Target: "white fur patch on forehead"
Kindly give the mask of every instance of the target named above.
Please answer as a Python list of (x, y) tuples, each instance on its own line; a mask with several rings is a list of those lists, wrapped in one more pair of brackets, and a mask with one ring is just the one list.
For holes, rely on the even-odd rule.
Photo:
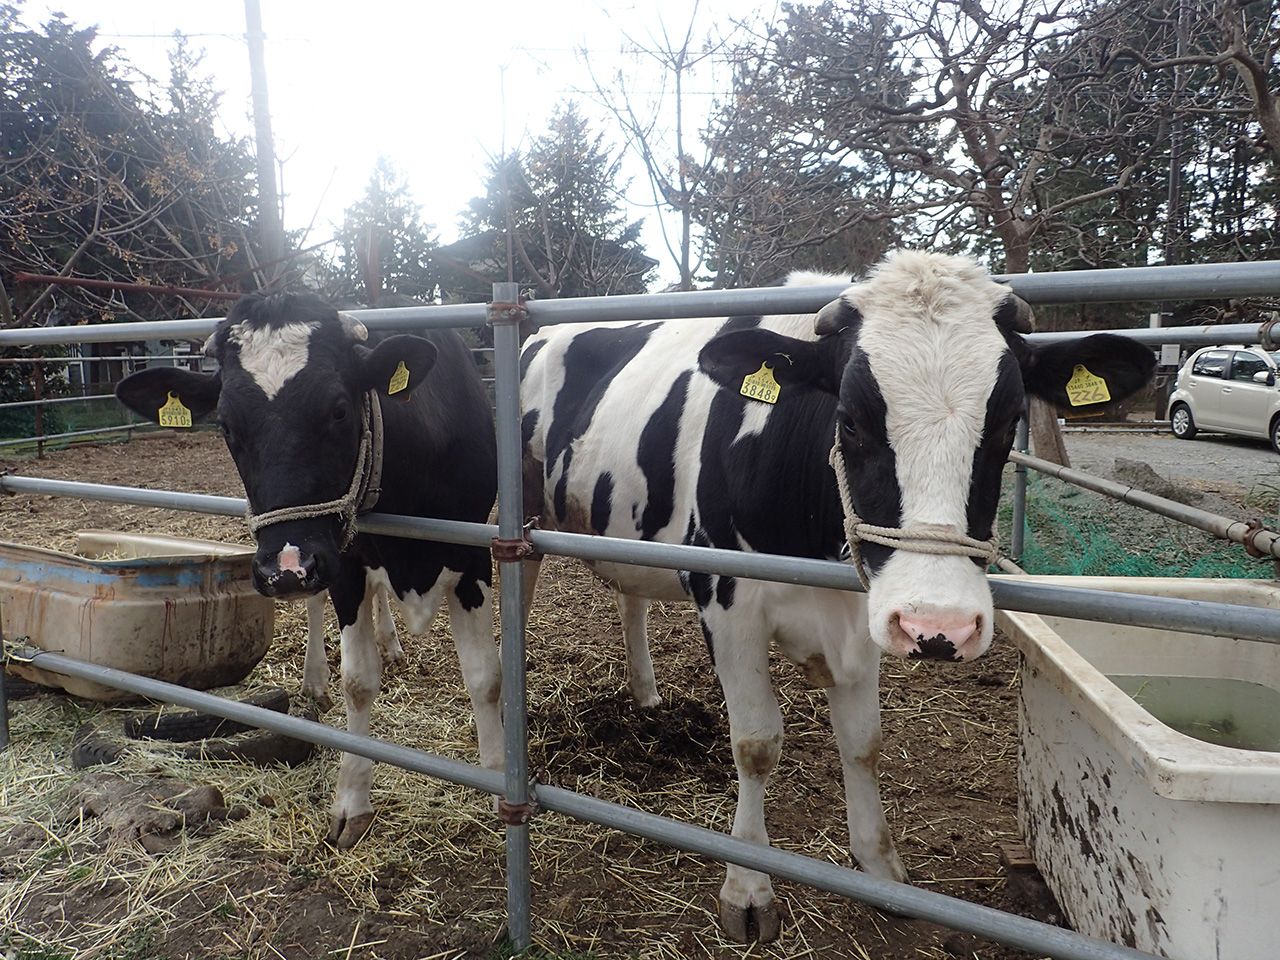
[(228, 340), (238, 346), (239, 364), (254, 380), (269, 400), (273, 400), (287, 382), (295, 376), (306, 366), (309, 356), (309, 342), (312, 332), (320, 327), (318, 323), (295, 323), (276, 328), (263, 327), (257, 328), (241, 323), (229, 329)]
[(897, 460), (904, 523), (940, 522), (963, 529), (974, 453), (983, 435), (987, 406), (1007, 346), (993, 319), (996, 307), (1009, 293), (971, 259), (905, 251), (889, 256), (865, 283), (858, 284), (844, 295), (862, 314), (857, 347), (864, 352), (886, 407), (886, 431)]

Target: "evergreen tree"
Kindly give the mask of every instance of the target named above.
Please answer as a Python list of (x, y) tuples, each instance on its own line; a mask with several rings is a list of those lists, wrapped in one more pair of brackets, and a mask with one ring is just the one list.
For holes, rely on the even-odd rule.
[(462, 219), (463, 240), (438, 252), (444, 286), (452, 299), (489, 299), (491, 282), (508, 280), (508, 275), (540, 298), (595, 296), (644, 292), (646, 281), (657, 262), (645, 255), (639, 239), (641, 222), (628, 222), (621, 208), (619, 176), (620, 157), (606, 150), (603, 134), (594, 134), (573, 103), (559, 107), (550, 120), (547, 133), (532, 140), (527, 149), (492, 161), (484, 196), (472, 200)]
[(436, 245), (431, 233), (433, 227), (420, 221), (421, 208), (413, 199), (406, 180), (386, 157), (379, 156), (369, 180), (364, 196), (345, 211), (343, 223), (336, 236), (339, 252), (329, 280), (330, 294), (339, 298), (354, 297), (372, 306), (377, 304), (381, 293), (394, 293), (431, 303), (437, 298), (439, 278), (431, 256)]

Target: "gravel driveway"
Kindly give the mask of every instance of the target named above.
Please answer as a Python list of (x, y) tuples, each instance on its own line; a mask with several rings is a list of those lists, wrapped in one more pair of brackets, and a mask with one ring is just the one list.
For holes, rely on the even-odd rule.
[(1215, 435), (1202, 434), (1193, 441), (1177, 440), (1169, 432), (1146, 433), (1116, 433), (1100, 430), (1066, 430), (1063, 436), (1073, 468), (1111, 478), (1117, 457), (1145, 462), (1160, 476), (1232, 502), (1251, 505), (1274, 504), (1280, 496), (1280, 459), (1267, 442)]

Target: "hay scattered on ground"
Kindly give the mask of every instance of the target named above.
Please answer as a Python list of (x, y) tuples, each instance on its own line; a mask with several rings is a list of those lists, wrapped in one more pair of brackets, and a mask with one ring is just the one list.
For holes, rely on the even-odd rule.
[[(378, 812), (371, 834), (350, 851), (335, 851), (324, 841), (338, 758), (331, 750), (297, 769), (264, 769), (133, 753), (117, 768), (131, 776), (171, 775), (192, 783), (215, 783), (243, 819), (185, 830), (173, 850), (153, 857), (135, 843), (111, 845), (93, 820), (67, 816), (61, 799), (80, 775), (68, 758), (75, 728), (108, 712), (100, 705), (47, 696), (14, 704), (13, 746), (0, 760), (0, 929), (31, 958), (342, 957), (405, 960), (491, 956), (505, 923), (504, 834), (488, 796), (382, 765), (375, 766), (373, 800)], [(579, 566), (553, 558), (546, 563), (528, 640), (531, 769), (556, 785), (719, 830), (729, 830), (736, 794), (724, 706), (691, 608), (657, 603), (649, 621), (663, 708), (639, 711), (627, 697), (619, 626), (611, 598)], [(925, 924), (882, 917), (868, 908), (789, 883), (776, 883), (786, 916), (782, 940), (765, 948), (725, 944), (714, 915), (723, 866), (612, 831), (544, 813), (533, 824), (534, 942), (550, 955), (643, 958), (806, 957), (900, 960), (976, 955), (988, 960), (1022, 955)], [(920, 886), (1007, 907), (996, 845), (1014, 837), (1015, 658), (1006, 647), (970, 667), (886, 662), (882, 695), (885, 741), (882, 781), (887, 814), (907, 866)], [(821, 692), (808, 688), (792, 666), (773, 665), (788, 731), (783, 758), (770, 791), (769, 824), (777, 846), (844, 865), (848, 860), (840, 770)], [(376, 737), (475, 763), (473, 718), (445, 622), (424, 639), (403, 637), (407, 660), (387, 678), (372, 715)], [(239, 495), (216, 436), (74, 452), (28, 466), (28, 472)], [(247, 543), (242, 521), (36, 498), (0, 501), (0, 537), (66, 549), (75, 530), (86, 526), (175, 533)], [(277, 614), (276, 639), (264, 662), (232, 694), (265, 684), (300, 691), (306, 616), (302, 605), (286, 605)], [(329, 622), (335, 706), (324, 722), (343, 723), (334, 624)]]

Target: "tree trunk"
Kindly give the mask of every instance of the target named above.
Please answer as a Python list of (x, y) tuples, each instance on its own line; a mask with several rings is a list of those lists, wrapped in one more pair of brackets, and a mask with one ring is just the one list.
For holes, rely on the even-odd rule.
[(1032, 397), (1030, 402), (1029, 429), (1032, 453), (1038, 458), (1069, 467), (1070, 463), (1058, 421), (1057, 409), (1038, 397)]

